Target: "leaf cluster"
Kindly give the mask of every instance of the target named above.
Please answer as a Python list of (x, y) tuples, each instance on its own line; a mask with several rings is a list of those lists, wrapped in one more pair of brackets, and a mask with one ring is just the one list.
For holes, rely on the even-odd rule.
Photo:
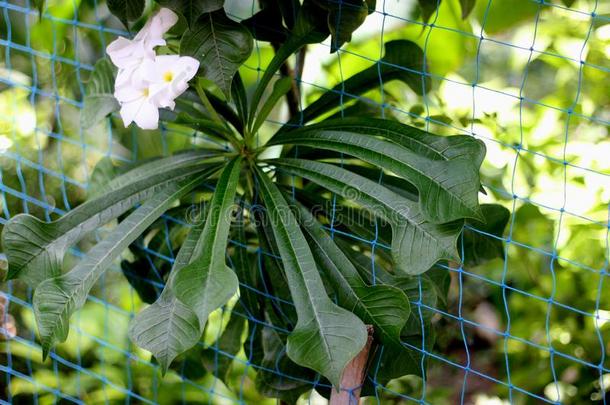
[[(376, 86), (376, 80), (404, 82), (417, 95), (429, 89), (423, 53), (415, 43), (401, 40), (386, 43), (384, 58), (331, 89), (290, 119), (268, 139), (259, 135), (269, 114), (293, 88), (293, 77), (277, 74), (290, 57), (305, 46), (331, 37), (331, 52), (342, 46), (375, 6), (374, 1), (264, 1), (262, 10), (243, 22), (233, 21), (222, 8), (222, 1), (159, 0), (159, 4), (177, 11), (187, 23), (179, 35), (181, 53), (199, 58), (202, 67), (195, 81), (166, 119), (227, 144), (228, 149), (197, 149), (117, 168), (104, 159), (94, 173), (95, 195), (57, 221), (46, 223), (26, 214), (13, 217), (5, 227), (2, 238), (9, 262), (8, 278), (19, 278), (35, 289), (33, 304), (45, 358), (54, 345), (67, 339), (71, 314), (81, 308), (95, 283), (127, 247), (135, 253), (135, 260), (121, 263), (125, 276), (149, 306), (134, 317), (129, 330), (133, 343), (151, 352), (165, 373), (175, 358), (182, 354), (200, 359), (201, 365), (222, 380), (230, 367), (229, 357), (218, 363), (200, 346), (209, 315), (238, 295), (231, 317), (217, 345), (233, 356), (242, 348), (257, 370), (257, 389), (267, 395), (291, 402), (308, 389), (317, 372), (331, 386), (338, 386), (345, 366), (366, 345), (368, 324), (373, 326), (376, 347), (377, 381), (382, 382), (408, 374), (425, 376), (425, 365), (416, 347), (431, 347), (434, 339), (431, 317), (421, 306), (437, 307), (446, 301), (449, 273), (438, 266), (461, 263), (458, 241), (462, 236), (469, 260), (481, 262), (502, 254), (502, 246), (497, 239), (489, 241), (474, 229), (484, 229), (488, 235), (501, 236), (508, 217), (503, 207), (479, 204), (479, 169), (485, 155), (485, 144), (469, 136), (438, 136), (393, 120), (360, 116), (333, 118), (332, 113), (342, 106), (341, 91), (360, 96)], [(179, 212), (186, 220), (171, 227), (172, 246), (178, 246), (172, 265), (162, 265), (153, 285), (145, 282), (151, 276), (148, 262), (138, 255), (138, 244), (160, 249), (162, 244), (156, 236), (162, 215)], [(82, 119), (89, 124), (111, 113), (111, 65), (103, 60), (98, 63), (89, 84)], [(251, 54), (253, 38), (274, 43), (277, 50), (252, 92), (246, 90), (238, 69)], [(64, 272), (62, 262), (67, 250), (99, 227), (116, 220), (118, 224), (73, 268)], [(139, 18), (143, 5), (118, 1), (108, 3), (112, 12), (125, 22)], [(205, 206), (195, 217), (189, 208), (194, 201)]]

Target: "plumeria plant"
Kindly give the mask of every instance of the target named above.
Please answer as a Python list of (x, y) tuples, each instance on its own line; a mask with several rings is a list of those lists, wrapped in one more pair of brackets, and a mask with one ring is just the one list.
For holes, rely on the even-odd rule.
[[(302, 64), (307, 44), (324, 42), (329, 36), (331, 53), (339, 49), (375, 8), (375, 1), (265, 0), (253, 16), (239, 23), (226, 15), (222, 1), (157, 0), (160, 7), (132, 39), (119, 37), (107, 47), (107, 57), (97, 63), (88, 87), (81, 119), (86, 127), (117, 111), (125, 127), (133, 123), (144, 130), (158, 128), (159, 119), (193, 129), (197, 135), (188, 151), (122, 166), (104, 159), (98, 165), (92, 179), (96, 185), (88, 201), (49, 224), (28, 215), (17, 215), (5, 226), (2, 239), (9, 262), (8, 278), (22, 280), (35, 290), (33, 302), (44, 358), (57, 343), (67, 340), (71, 315), (82, 307), (95, 282), (129, 248), (131, 259), (120, 262), (123, 272), (147, 306), (131, 321), (130, 334), (134, 344), (151, 352), (164, 373), (178, 355), (226, 381), (232, 357), (242, 350), (255, 371), (259, 392), (291, 402), (313, 387), (310, 382), (322, 379), (315, 388), (326, 395), (332, 386), (339, 387), (344, 368), (367, 344), (367, 324), (375, 339), (369, 361), (377, 385), (407, 374), (425, 376), (426, 363), (421, 352), (431, 349), (434, 339), (433, 309), (446, 304), (450, 266), (475, 265), (504, 254), (500, 240), (482, 236), (475, 228), (487, 235), (501, 235), (509, 215), (501, 206), (479, 204), (479, 168), (485, 156), (485, 144), (468, 135), (437, 136), (391, 118), (378, 118), (379, 110), (343, 104), (343, 94), (358, 96), (377, 88), (379, 82), (403, 81), (418, 96), (431, 90), (421, 48), (406, 40), (388, 41), (383, 58), (330, 90), (304, 108), (290, 65), (292, 55), (297, 54), (297, 66)], [(238, 71), (253, 50), (253, 39), (273, 45), (275, 55), (251, 90), (247, 90)], [(220, 362), (200, 343), (211, 312), (231, 304), (231, 316), (217, 344), (225, 355)], [(71, 270), (62, 268), (64, 254), (87, 234), (108, 223), (117, 223)], [(141, 17), (144, 1), (109, 1), (110, 8), (124, 23)], [(262, 136), (269, 113), (285, 102), (291, 115), (271, 136)], [(201, 148), (197, 138), (213, 139), (227, 147)], [(160, 252), (153, 269), (141, 246)], [(184, 220), (169, 223), (167, 233), (161, 230), (164, 213)], [(365, 395), (372, 392), (371, 378), (362, 388)], [(172, 262), (160, 259), (176, 256)]]

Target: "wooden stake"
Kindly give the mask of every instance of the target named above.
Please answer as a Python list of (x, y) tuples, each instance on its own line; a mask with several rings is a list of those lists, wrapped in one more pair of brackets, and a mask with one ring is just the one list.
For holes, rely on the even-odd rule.
[(367, 325), (368, 337), (367, 342), (359, 354), (347, 364), (342, 376), (339, 391), (334, 388), (332, 390), (330, 400), (330, 405), (359, 405), (361, 389), (365, 378), (369, 355), (373, 340), (373, 334), (374, 330), (372, 325)]

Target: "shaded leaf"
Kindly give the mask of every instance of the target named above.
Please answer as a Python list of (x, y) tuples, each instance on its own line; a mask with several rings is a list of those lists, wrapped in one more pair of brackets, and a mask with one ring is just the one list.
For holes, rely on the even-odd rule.
[(501, 205), (491, 204), (483, 204), (481, 207), (483, 216), (486, 221), (467, 220), (465, 229), (463, 234), (464, 266), (471, 267), (477, 266), (495, 258), (504, 258), (503, 234), (510, 217), (510, 211)]
[(200, 68), (202, 76), (218, 85), (228, 99), (231, 95), (231, 86), (233, 78), (241, 64), (245, 62), (251, 53), (253, 46), (252, 36), (243, 25), (228, 18), (223, 9), (209, 13), (204, 13), (199, 17), (188, 31), (183, 35), (180, 46), (180, 54), (196, 57), (201, 63)]
[(369, 4), (361, 0), (345, 0), (341, 1), (331, 0), (313, 0), (314, 3), (328, 12), (328, 27), (332, 37), (331, 42), (331, 52), (335, 52), (345, 43), (350, 41), (353, 33), (365, 20), (369, 13)]
[(260, 369), (257, 370), (256, 381), (256, 387), (259, 392), (266, 396), (276, 398), (291, 404), (295, 403), (300, 396), (311, 389), (311, 382), (314, 376), (311, 371), (297, 365), (288, 357), (285, 343), (282, 339), (277, 331), (270, 327), (263, 327), (260, 333), (260, 339), (264, 354)]
[(202, 356), (202, 360), (204, 367), (227, 385), (229, 387), (229, 374), (234, 358), (241, 349), (242, 336), (246, 325), (246, 319), (242, 316), (232, 312), (230, 318), (224, 330), (215, 343), (203, 351)]
[(436, 13), (439, 6), (442, 0), (418, 0), (419, 6), (422, 14), (422, 18), (423, 22), (427, 23), (432, 15), (432, 14)]
[(468, 17), (468, 16), (472, 11), (476, 3), (476, 0), (460, 0), (460, 4), (462, 12), (461, 15), (462, 19), (464, 19)]
[(257, 171), (261, 195), (268, 211), (274, 236), (279, 250), (298, 317), (297, 325), (288, 337), (287, 354), (296, 363), (316, 370), (329, 379), (334, 386), (339, 386), (340, 378), (347, 363), (356, 356), (365, 345), (367, 338), (367, 331), (362, 321), (352, 313), (334, 304), (326, 295), (324, 285), (317, 270), (314, 258), (297, 223), (281, 193), (264, 173)]
[(128, 21), (134, 21), (140, 18), (144, 10), (145, 4), (145, 0), (107, 0), (107, 5), (110, 12), (118, 18), (128, 28)]
[[(267, 66), (265, 71), (260, 79), (256, 88), (250, 104), (250, 114), (252, 115), (257, 109), (263, 94), (266, 88), (275, 74), (289, 57), (303, 46), (307, 44), (320, 42), (327, 38), (329, 33), (326, 23), (325, 12), (318, 7), (309, 0), (305, 0), (299, 11), (295, 25), (286, 41), (282, 45), (276, 52), (273, 58)], [(251, 116), (250, 121), (253, 121)]]
[(95, 65), (90, 78), (85, 87), (85, 96), (83, 100), (83, 107), (81, 111), (81, 126), (86, 129), (91, 127), (113, 112), (118, 111), (120, 107), (118, 102), (113, 95), (114, 91), (114, 77), (116, 69), (108, 59), (102, 58)]
[(274, 4), (264, 8), (249, 18), (241, 21), (242, 24), (248, 28), (254, 38), (260, 41), (272, 42), (277, 43), (281, 43), (285, 41), (288, 35), (288, 31), (283, 24), (281, 10)]
[(179, 14), (183, 15), (186, 19), (189, 26), (193, 26), (202, 14), (213, 12), (222, 8), (224, 4), (224, 0), (156, 0), (157, 3), (162, 6), (170, 9)]

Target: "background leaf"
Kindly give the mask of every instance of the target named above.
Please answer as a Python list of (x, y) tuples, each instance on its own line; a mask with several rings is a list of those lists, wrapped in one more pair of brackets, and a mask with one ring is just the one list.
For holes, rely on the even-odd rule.
[(119, 110), (120, 107), (118, 102), (114, 97), (114, 77), (116, 73), (116, 69), (108, 59), (102, 58), (95, 64), (94, 69), (88, 82), (85, 89), (86, 94), (83, 100), (83, 108), (81, 111), (81, 125), (85, 128), (90, 128), (111, 113)]
[(107, 5), (112, 14), (121, 20), (125, 27), (129, 27), (128, 24), (129, 21), (134, 21), (140, 18), (144, 10), (145, 4), (145, 0), (107, 0)]
[(183, 15), (186, 19), (189, 26), (193, 26), (202, 14), (216, 11), (223, 8), (224, 0), (156, 0), (159, 5), (170, 9), (179, 14)]

